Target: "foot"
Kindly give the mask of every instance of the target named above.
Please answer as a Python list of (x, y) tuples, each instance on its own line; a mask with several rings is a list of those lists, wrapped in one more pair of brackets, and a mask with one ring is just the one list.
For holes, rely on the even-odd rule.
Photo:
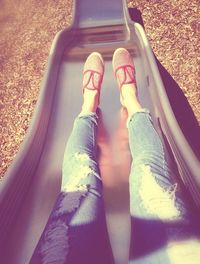
[(135, 73), (135, 68), (130, 54), (127, 50), (123, 48), (119, 48), (114, 52), (113, 59), (113, 68), (115, 75), (120, 91), (120, 99), (122, 106), (126, 108), (129, 116), (133, 114), (135, 112), (142, 108), (138, 100), (137, 95), (137, 91)]
[(104, 68), (104, 62), (102, 57), (100, 53), (94, 52), (88, 56), (88, 57), (84, 65), (83, 76), (83, 89), (82, 87), (83, 95), (83, 101), (82, 112), (96, 112), (96, 110), (99, 104), (100, 93), (102, 81), (103, 80)]

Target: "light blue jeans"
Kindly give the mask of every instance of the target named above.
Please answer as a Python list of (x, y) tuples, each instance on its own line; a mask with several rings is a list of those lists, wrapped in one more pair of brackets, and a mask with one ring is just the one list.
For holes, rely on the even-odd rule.
[[(61, 190), (44, 231), (35, 250), (30, 263), (55, 263), (62, 264), (66, 263), (79, 264), (110, 264), (114, 263), (111, 247), (108, 236), (102, 194), (102, 183), (98, 166), (96, 154), (97, 150), (96, 137), (98, 122), (98, 117), (96, 113), (90, 113), (85, 115), (79, 115), (75, 120), (73, 129), (68, 142), (64, 156), (63, 167), (63, 174)], [(149, 110), (143, 109), (133, 115), (128, 122), (129, 143), (133, 161), (130, 176), (130, 205), (131, 227), (130, 263), (155, 264), (160, 263), (164, 264), (171, 263), (177, 263), (171, 261), (168, 256), (168, 246), (170, 242), (178, 243), (183, 240), (192, 239), (197, 235), (197, 228), (191, 211), (181, 195), (178, 185), (170, 179), (171, 172), (165, 159), (165, 155), (161, 141), (153, 126)]]

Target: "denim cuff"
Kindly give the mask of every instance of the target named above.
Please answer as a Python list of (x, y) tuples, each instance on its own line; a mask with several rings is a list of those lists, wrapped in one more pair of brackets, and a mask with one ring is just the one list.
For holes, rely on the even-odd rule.
[(78, 118), (85, 117), (93, 117), (98, 118), (97, 113), (95, 112), (91, 112), (87, 111), (89, 112), (86, 111), (85, 112), (81, 112), (78, 116)]
[(141, 109), (136, 112), (131, 116), (128, 118), (126, 123), (127, 129), (128, 127), (130, 122), (132, 121), (133, 117), (139, 113), (143, 113), (150, 114), (150, 111), (148, 109), (144, 108)]

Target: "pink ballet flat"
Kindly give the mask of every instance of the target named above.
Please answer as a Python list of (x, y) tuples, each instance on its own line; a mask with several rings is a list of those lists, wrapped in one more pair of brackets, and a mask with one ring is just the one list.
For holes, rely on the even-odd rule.
[(121, 93), (121, 89), (123, 85), (128, 84), (134, 84), (136, 87), (135, 69), (132, 58), (130, 54), (127, 50), (123, 48), (119, 48), (114, 52), (112, 64), (113, 64), (113, 68), (116, 79), (117, 80), (120, 92), (120, 96), (122, 105), (123, 105), (123, 98)]
[(100, 53), (96, 52), (92, 52), (88, 57), (84, 65), (83, 76), (83, 80), (82, 91), (84, 95), (84, 89), (93, 90), (97, 90), (99, 94), (100, 93), (102, 81), (103, 80), (104, 68), (104, 62), (102, 57)]

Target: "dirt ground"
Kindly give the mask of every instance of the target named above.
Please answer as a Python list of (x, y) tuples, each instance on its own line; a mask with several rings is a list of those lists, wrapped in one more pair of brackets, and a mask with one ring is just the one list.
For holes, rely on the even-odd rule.
[[(69, 25), (72, 17), (71, 12), (72, 0), (62, 0), (58, 1), (52, 0), (31, 0), (27, 1), (23, 0), (0, 0), (0, 7), (0, 108), (1, 112), (0, 119), (0, 136), (1, 140), (0, 144), (1, 148), (0, 153), (0, 178), (2, 177), (14, 158), (25, 135), (31, 119), (36, 101), (38, 97), (40, 84), (42, 79), (51, 44), (56, 33), (62, 29)], [(129, 7), (136, 7), (142, 12), (146, 33), (154, 52), (158, 59), (182, 89), (190, 104), (199, 123), (200, 123), (200, 93), (199, 88), (200, 78), (198, 53), (200, 49), (200, 21), (199, 17), (200, 5), (197, 0), (133, 0), (135, 1), (128, 0)]]

